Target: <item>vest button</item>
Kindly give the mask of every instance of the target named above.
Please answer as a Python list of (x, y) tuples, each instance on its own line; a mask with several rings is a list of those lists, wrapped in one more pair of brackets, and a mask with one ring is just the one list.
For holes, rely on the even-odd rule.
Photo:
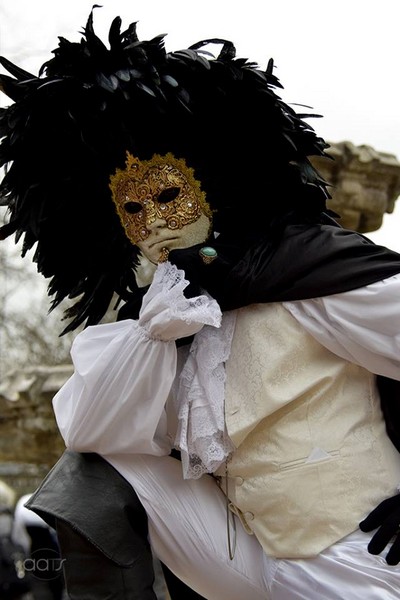
[(244, 479), (242, 477), (238, 476), (236, 478), (235, 476), (235, 481), (236, 485), (240, 486), (243, 485), (244, 481)]
[(250, 521), (254, 519), (254, 515), (253, 513), (248, 511), (244, 513), (245, 518)]

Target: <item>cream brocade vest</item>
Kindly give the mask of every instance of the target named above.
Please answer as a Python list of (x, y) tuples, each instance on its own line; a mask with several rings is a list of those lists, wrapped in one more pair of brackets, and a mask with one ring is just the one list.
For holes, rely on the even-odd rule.
[(359, 522), (384, 498), (394, 494), (400, 481), (400, 456), (387, 437), (373, 374), (333, 354), (308, 334), (281, 303), (253, 305), (239, 310), (230, 356), (226, 364), (226, 386), (225, 409), (228, 432), (237, 449), (229, 463), (229, 494), (232, 510), (240, 516), (246, 528), (257, 536), (267, 555), (290, 558), (313, 556), (356, 529)]

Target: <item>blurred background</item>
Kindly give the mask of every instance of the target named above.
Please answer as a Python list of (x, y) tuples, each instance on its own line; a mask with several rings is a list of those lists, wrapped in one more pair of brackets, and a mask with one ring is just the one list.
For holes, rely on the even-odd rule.
[[(374, 241), (400, 252), (400, 134), (400, 55), (399, 38), (400, 0), (363, 1), (289, 0), (203, 0), (199, 2), (184, 0), (104, 0), (94, 12), (94, 31), (107, 43), (108, 30), (114, 17), (121, 16), (124, 28), (136, 21), (139, 39), (149, 39), (164, 33), (167, 51), (185, 48), (202, 39), (217, 37), (234, 41), (238, 57), (248, 58), (266, 69), (269, 58), (275, 59), (275, 73), (285, 88), (279, 92), (286, 103), (305, 105), (322, 118), (308, 120), (319, 135), (331, 143), (336, 166), (318, 165), (333, 184), (334, 208), (343, 218), (343, 224), (363, 232)], [(60, 338), (62, 309), (50, 314), (45, 282), (29, 258), (20, 259), (20, 246), (8, 239), (0, 244), (0, 483), (8, 486), (13, 499), (7, 508), (11, 510), (19, 498), (32, 492), (64, 449), (54, 421), (51, 402), (53, 395), (72, 373), (69, 352), (74, 333)], [(51, 58), (59, 36), (78, 42), (92, 7), (90, 0), (59, 2), (53, 0), (0, 0), (0, 54), (36, 76), (41, 65)], [(0, 92), (0, 107), (8, 107), (10, 100)], [(7, 219), (3, 209), (0, 220)]]

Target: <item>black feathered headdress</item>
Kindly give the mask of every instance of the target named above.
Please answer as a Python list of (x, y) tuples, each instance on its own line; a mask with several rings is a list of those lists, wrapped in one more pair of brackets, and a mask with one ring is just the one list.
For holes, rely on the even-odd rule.
[[(23, 254), (35, 246), (34, 260), (40, 272), (50, 280), (48, 289), (53, 308), (66, 298), (78, 299), (65, 315), (73, 320), (64, 331), (100, 322), (115, 292), (124, 300), (136, 286), (132, 266), (136, 264), (138, 251), (126, 238), (111, 200), (109, 178), (117, 167), (123, 168), (127, 151), (141, 159), (170, 152), (185, 161), (194, 171), (215, 214), (215, 228), (221, 233), (227, 228), (264, 230), (271, 219), (292, 211), (314, 216), (324, 210), (327, 196), (326, 184), (312, 166), (308, 157), (324, 154), (327, 145), (303, 119), (311, 115), (298, 114), (281, 100), (273, 89), (282, 87), (273, 73), (272, 60), (265, 73), (254, 63), (236, 57), (232, 42), (217, 39), (205, 40), (183, 50), (166, 53), (162, 34), (149, 41), (139, 41), (134, 23), (121, 33), (121, 18), (115, 18), (110, 27), (108, 48), (94, 33), (92, 11), (79, 44), (60, 38), (53, 58), (43, 65), (37, 77), (19, 68), (5, 58), (0, 58), (0, 62), (10, 75), (0, 75), (0, 87), (15, 103), (0, 112), (0, 166), (6, 166), (6, 174), (1, 185), (1, 201), (9, 208), (10, 220), (0, 231), (3, 238), (15, 233), (17, 239), (23, 236)], [(222, 46), (216, 59), (203, 50), (211, 42)], [(256, 211), (257, 219), (252, 219), (251, 210)]]

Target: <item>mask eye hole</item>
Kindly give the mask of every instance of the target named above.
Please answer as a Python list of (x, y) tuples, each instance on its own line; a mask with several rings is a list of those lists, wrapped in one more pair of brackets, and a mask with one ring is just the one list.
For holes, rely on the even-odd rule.
[(124, 209), (127, 213), (131, 214), (135, 214), (139, 213), (142, 209), (143, 208), (141, 204), (136, 202), (131, 201), (124, 203)]
[(171, 187), (165, 189), (161, 191), (157, 199), (158, 203), (166, 204), (176, 199), (178, 196), (180, 192), (180, 188), (178, 187)]

